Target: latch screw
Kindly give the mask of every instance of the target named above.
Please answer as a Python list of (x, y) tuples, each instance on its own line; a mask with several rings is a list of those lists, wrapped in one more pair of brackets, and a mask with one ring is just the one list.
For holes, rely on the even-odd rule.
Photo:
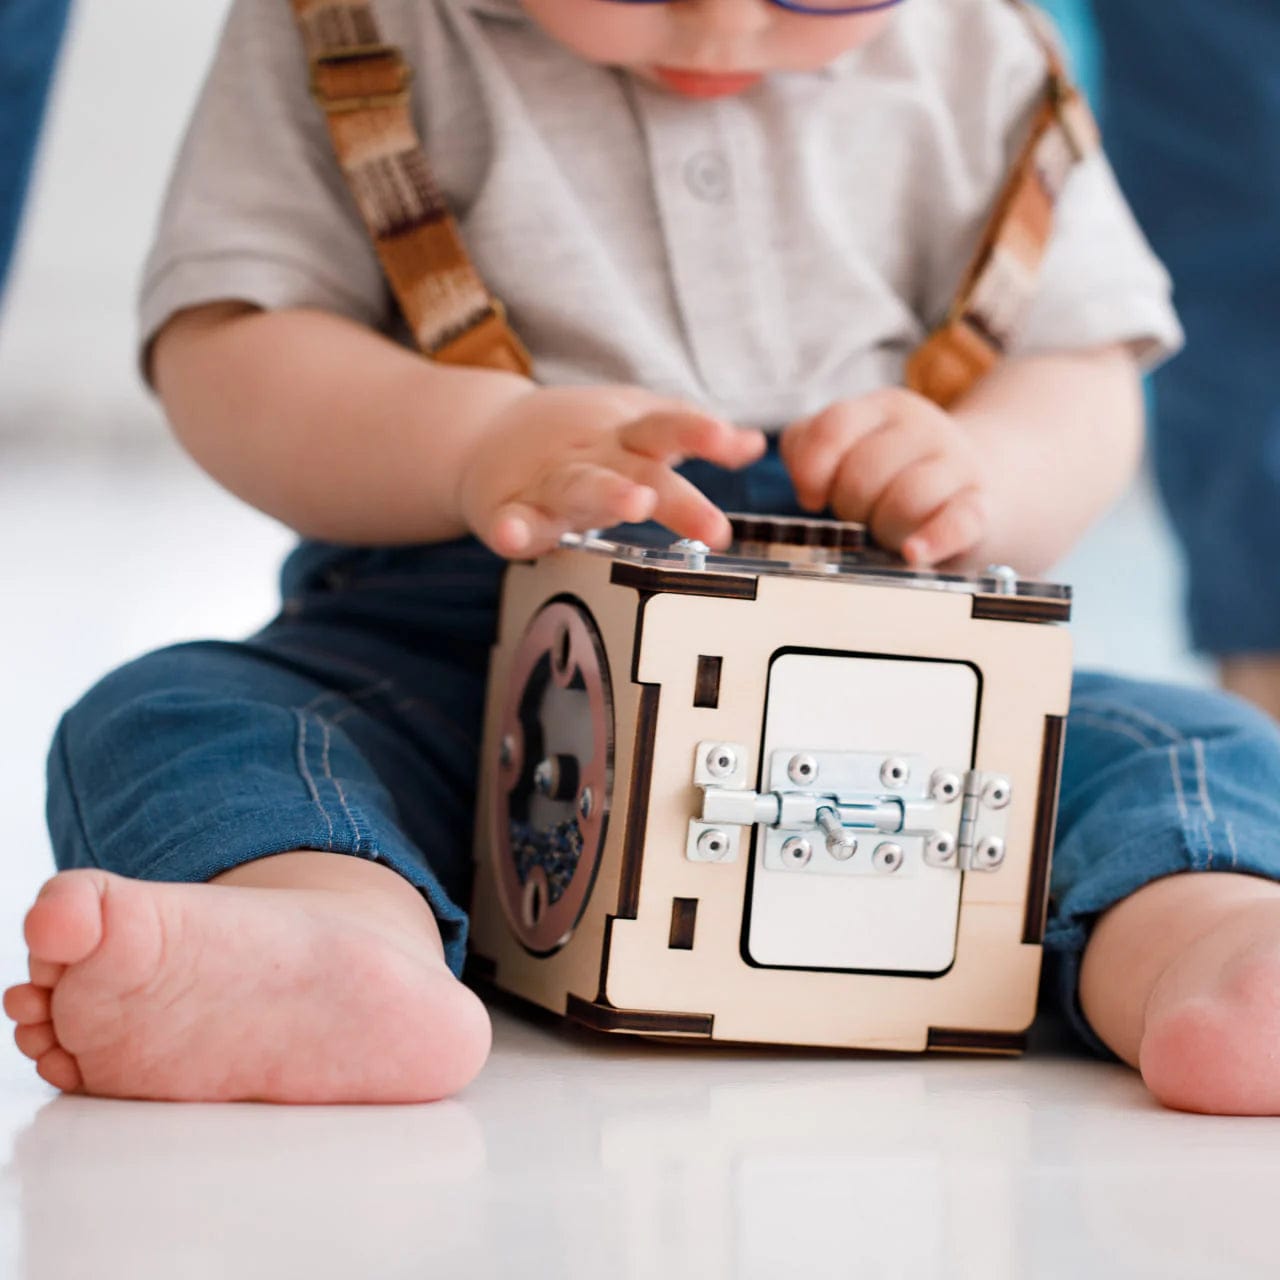
[(873, 865), (878, 871), (889, 873), (896, 872), (902, 864), (904, 856), (902, 846), (892, 842), (881, 842), (876, 848), (872, 856)]
[(948, 803), (957, 798), (961, 790), (961, 781), (957, 774), (944, 770), (938, 770), (932, 776), (930, 784), (930, 793), (933, 798), (941, 802)]
[(1003, 840), (995, 836), (988, 836), (981, 839), (975, 848), (974, 857), (975, 863), (985, 869), (994, 869), (1002, 864), (1005, 854), (1005, 845)]
[(789, 761), (787, 769), (788, 776), (792, 782), (798, 785), (805, 785), (814, 781), (818, 774), (818, 767), (816, 759), (812, 756), (807, 754), (797, 754)]
[(579, 798), (578, 805), (578, 809), (580, 814), (583, 819), (588, 819), (591, 815), (593, 807), (593, 795), (590, 787), (584, 787)]
[(880, 774), (880, 779), (885, 786), (897, 788), (903, 786), (908, 781), (910, 772), (906, 761), (896, 757), (885, 760), (881, 767)]
[(712, 828), (702, 831), (697, 840), (697, 849), (700, 855), (710, 861), (718, 861), (724, 858), (730, 850), (731, 844), (728, 836), (723, 830)]
[(803, 867), (811, 860), (812, 850), (809, 841), (801, 837), (791, 837), (783, 843), (780, 853), (784, 863), (794, 867)]
[(1010, 802), (1012, 791), (1011, 785), (1007, 778), (997, 776), (989, 779), (983, 788), (982, 797), (983, 802), (988, 808), (999, 809), (1006, 807)]
[(950, 862), (955, 852), (956, 846), (955, 840), (951, 833), (939, 830), (931, 833), (926, 843), (925, 852), (925, 861), (932, 866), (945, 866)]
[(722, 778), (731, 776), (735, 771), (737, 764), (737, 756), (733, 748), (725, 744), (718, 744), (710, 749), (705, 758), (706, 769), (713, 777)]

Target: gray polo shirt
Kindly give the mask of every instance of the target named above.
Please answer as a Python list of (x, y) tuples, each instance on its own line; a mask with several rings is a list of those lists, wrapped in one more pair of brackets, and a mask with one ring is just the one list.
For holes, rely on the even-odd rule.
[[(415, 112), (432, 168), (457, 217), (472, 258), (534, 356), (537, 378), (546, 383), (630, 382), (689, 399), (742, 424), (776, 428), (839, 399), (901, 380), (905, 358), (945, 313), (1024, 135), (1044, 81), (1043, 55), (1007, 0), (907, 0), (880, 38), (817, 72), (772, 74), (745, 94), (711, 101), (680, 98), (616, 70), (585, 63), (547, 37), (511, 0), (375, 0), (385, 34), (416, 66)], [(307, 67), (287, 0), (236, 0), (176, 166), (141, 289), (141, 339), (144, 346), (174, 312), (213, 300), (237, 298), (264, 308), (311, 307), (335, 311), (409, 342), (307, 87)], [(1128, 340), (1150, 364), (1181, 341), (1165, 273), (1137, 229), (1103, 157), (1079, 168), (1068, 184), (1037, 297), (1017, 340), (1019, 352), (1053, 352)]]

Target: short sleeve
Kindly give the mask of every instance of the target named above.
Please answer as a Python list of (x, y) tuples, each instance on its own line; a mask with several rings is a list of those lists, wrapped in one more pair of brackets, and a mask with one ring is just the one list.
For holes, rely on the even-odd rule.
[(1034, 354), (1122, 343), (1129, 345), (1144, 368), (1150, 368), (1177, 352), (1182, 343), (1182, 332), (1171, 303), (1171, 277), (1149, 247), (1124, 198), (1106, 157), (1099, 151), (1076, 167), (1068, 181), (1055, 211), (1055, 224), (1034, 298), (1019, 327), (1013, 350), (1019, 354)]
[[(931, 328), (947, 315), (965, 271), (985, 237), (992, 215), (1046, 96), (1049, 74), (1043, 40), (1057, 38), (1043, 13), (1001, 0), (945, 0), (920, 11), (921, 65), (931, 69), (951, 125), (950, 145), (935, 162), (934, 198), (924, 222), (932, 240), (923, 314)], [(1172, 306), (1170, 278), (1136, 224), (1103, 151), (1096, 151), (1072, 169), (1055, 208), (1052, 231), (1032, 298), (1014, 324), (1010, 354), (1044, 354), (1126, 343), (1146, 369), (1177, 352), (1183, 335)]]
[(306, 307), (330, 310), (379, 329), (390, 325), (394, 312), (377, 258), (338, 167), (320, 110), (309, 96), (307, 59), (288, 4), (280, 0), (234, 0), (215, 58), (188, 129), (168, 189), (144, 273), (139, 300), (139, 349), (144, 367), (150, 343), (169, 318), (181, 310), (210, 302), (236, 300), (266, 309)]

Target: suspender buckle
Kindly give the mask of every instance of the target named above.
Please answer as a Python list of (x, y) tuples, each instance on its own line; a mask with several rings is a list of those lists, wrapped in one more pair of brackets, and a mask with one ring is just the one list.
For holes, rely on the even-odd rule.
[(330, 115), (406, 105), (414, 72), (394, 45), (376, 44), (340, 46), (312, 58), (309, 87), (311, 97), (326, 114)]

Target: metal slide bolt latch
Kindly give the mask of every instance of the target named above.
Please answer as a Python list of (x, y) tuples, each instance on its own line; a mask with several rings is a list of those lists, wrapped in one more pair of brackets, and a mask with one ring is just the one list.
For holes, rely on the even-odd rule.
[[(763, 762), (761, 791), (749, 785), (757, 767), (753, 751), (743, 744), (710, 740), (696, 745), (692, 783), (701, 794), (701, 807), (689, 824), (685, 856), (692, 862), (735, 862), (757, 827), (764, 869), (822, 875), (894, 875), (902, 881), (923, 872), (994, 872), (1003, 865), (1014, 788), (1008, 775), (952, 767), (921, 755), (778, 748)], [(862, 832), (880, 834), (869, 858), (857, 858)]]

